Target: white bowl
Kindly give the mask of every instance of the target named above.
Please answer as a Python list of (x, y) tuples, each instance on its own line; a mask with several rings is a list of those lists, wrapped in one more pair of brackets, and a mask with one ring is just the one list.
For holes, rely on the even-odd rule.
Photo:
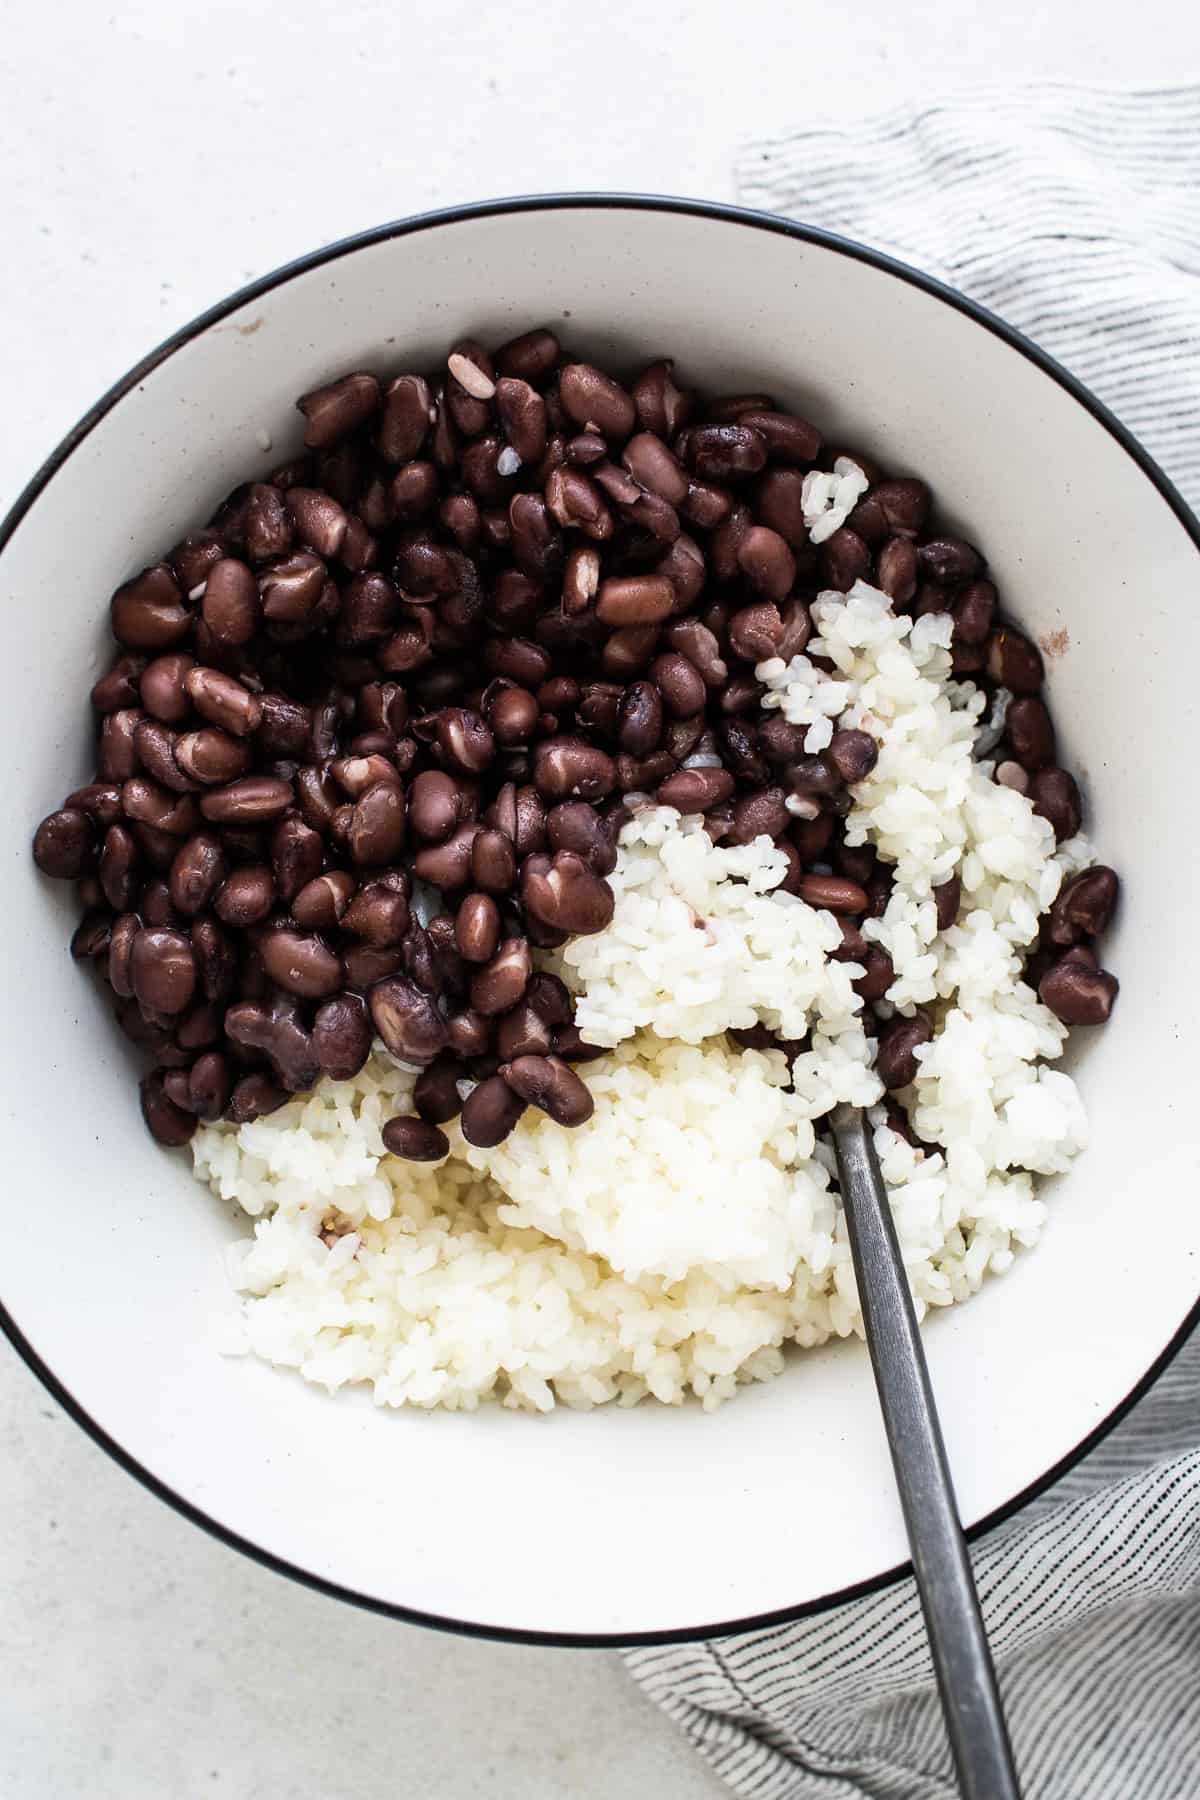
[(228, 1303), (221, 1251), (238, 1226), (141, 1127), (130, 1055), (96, 990), (66, 955), (72, 896), (36, 876), (27, 853), (32, 825), (93, 767), (87, 690), (108, 652), (106, 600), (113, 586), (205, 517), (236, 479), (271, 466), (300, 441), (295, 395), (355, 366), (421, 368), (464, 331), (491, 342), (543, 321), (605, 363), (669, 353), (711, 388), (769, 390), (895, 470), (919, 470), (991, 559), (1007, 608), (1045, 644), (1065, 759), (1082, 774), (1097, 849), (1125, 875), (1125, 900), (1105, 952), (1124, 984), (1114, 1023), (1077, 1058), (1094, 1140), (1075, 1172), (1053, 1189), (1044, 1243), (973, 1300), (934, 1320), (925, 1337), (965, 1519), (980, 1530), (1009, 1513), (1087, 1449), (1162, 1367), (1196, 1318), (1200, 1245), (1194, 1089), (1200, 1034), (1190, 947), (1197, 876), (1195, 789), (1186, 762), (1198, 733), (1197, 524), (1137, 444), (1061, 368), (956, 294), (869, 251), (772, 218), (689, 202), (565, 197), (467, 208), (400, 223), (319, 252), (231, 297), (158, 350), (101, 401), (38, 474), (3, 528), (0, 582), (10, 644), (2, 839), (6, 861), (0, 1064), (4, 1324), (16, 1347), (91, 1434), (152, 1489), (230, 1543), (326, 1590), (399, 1615), (514, 1637), (596, 1642), (711, 1633), (817, 1608), (902, 1574), (907, 1552), (864, 1350), (857, 1342), (793, 1357), (785, 1374), (709, 1416), (692, 1406), (529, 1417), (486, 1408), (475, 1416), (387, 1414), (357, 1395), (328, 1399), (291, 1376), (216, 1353), (212, 1321)]

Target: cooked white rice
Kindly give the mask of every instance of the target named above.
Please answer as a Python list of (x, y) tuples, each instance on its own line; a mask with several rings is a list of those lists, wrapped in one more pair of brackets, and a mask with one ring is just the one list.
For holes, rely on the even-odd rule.
[[(253, 1237), (235, 1246), (233, 1277), (242, 1296), (239, 1346), (329, 1388), (366, 1381), (380, 1404), (471, 1408), (488, 1396), (531, 1409), (697, 1396), (709, 1407), (782, 1367), (782, 1346), (862, 1333), (856, 1288), (829, 1152), (813, 1125), (841, 1099), (872, 1107), (882, 1097), (852, 985), (861, 968), (828, 960), (841, 935), (836, 920), (777, 890), (786, 864), (768, 838), (738, 849), (712, 846), (700, 822), (645, 802), (622, 831), (613, 917), (604, 933), (571, 941), (553, 963), (574, 988), (583, 1035), (611, 1053), (585, 1070), (596, 1108), (587, 1125), (566, 1131), (532, 1109), (497, 1149), (474, 1149), (450, 1126), (451, 1155), (439, 1165), (413, 1165), (383, 1151), (381, 1124), (410, 1109), (413, 1075), (379, 1049), (353, 1082), (330, 1083), (241, 1129), (209, 1126), (193, 1140), (196, 1171), (256, 1221)], [(903, 1102), (935, 1154), (914, 1150), (874, 1113), (877, 1143), (918, 1312), (966, 1298), (1038, 1238), (1046, 1212), (1033, 1178), (1065, 1167), (1087, 1139), (1083, 1108), (1071, 1078), (1045, 1066), (1061, 1054), (1066, 1030), (1020, 979), (1022, 957), (1065, 874), (1091, 860), (1082, 839), (1061, 847), (1023, 795), (992, 783), (990, 764), (972, 761), (983, 696), (950, 676), (948, 618), (894, 618), (884, 596), (861, 584), (818, 599), (810, 655), (759, 665), (767, 705), (807, 728), (810, 749), (827, 745), (835, 719), (871, 732), (881, 747), (876, 769), (856, 787), (847, 840), (873, 844), (896, 873), (887, 913), (862, 928), (888, 948), (897, 973), (887, 1001), (902, 1012), (926, 1006), (937, 1026)], [(785, 1038), (810, 1037), (789, 1081), (783, 1054), (739, 1050), (722, 1034), (760, 1021)], [(958, 872), (964, 897), (956, 924), (938, 935), (932, 889)], [(839, 472), (840, 486), (812, 499), (826, 518), (858, 494), (852, 475)]]

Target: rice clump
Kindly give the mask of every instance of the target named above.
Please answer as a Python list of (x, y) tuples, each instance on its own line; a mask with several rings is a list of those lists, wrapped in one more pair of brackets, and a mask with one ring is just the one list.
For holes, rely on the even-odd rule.
[[(805, 728), (810, 752), (827, 746), (836, 721), (870, 732), (880, 746), (876, 768), (854, 788), (846, 841), (872, 844), (896, 876), (886, 912), (862, 927), (892, 955), (896, 975), (881, 1010), (926, 1008), (936, 1024), (912, 1085), (897, 1096), (929, 1150), (916, 1149), (887, 1125), (854, 982), (862, 965), (831, 960), (842, 936), (835, 918), (780, 890), (786, 860), (767, 837), (741, 847), (713, 845), (700, 822), (644, 801), (621, 833), (611, 925), (545, 959), (573, 987), (582, 1035), (609, 1053), (584, 1071), (596, 1108), (589, 1123), (568, 1132), (531, 1109), (496, 1149), (475, 1149), (449, 1126), (450, 1155), (437, 1165), (409, 1163), (386, 1153), (379, 1131), (387, 1118), (410, 1111), (414, 1075), (379, 1048), (352, 1082), (328, 1081), (253, 1124), (207, 1126), (192, 1140), (196, 1172), (255, 1221), (253, 1236), (233, 1246), (232, 1273), (241, 1298), (238, 1346), (329, 1388), (368, 1382), (378, 1404), (471, 1409), (487, 1398), (534, 1410), (698, 1396), (708, 1408), (781, 1369), (786, 1342), (808, 1346), (863, 1330), (846, 1233), (820, 1120), (842, 1099), (868, 1107), (918, 1313), (966, 1298), (1038, 1239), (1046, 1214), (1034, 1177), (1064, 1169), (1086, 1141), (1086, 1119), (1073, 1081), (1053, 1068), (1067, 1032), (1021, 979), (1024, 958), (1064, 877), (1091, 861), (1082, 838), (1060, 846), (1024, 795), (992, 782), (990, 764), (974, 760), (984, 696), (951, 676), (947, 617), (894, 617), (885, 596), (863, 584), (818, 598), (810, 654), (759, 664), (765, 705)], [(790, 1069), (782, 1050), (744, 1050), (724, 1034), (759, 1023), (782, 1039), (807, 1040)], [(810, 501), (824, 521), (854, 501), (856, 479), (847, 469)], [(939, 934), (933, 889), (957, 874), (963, 886), (957, 922)]]

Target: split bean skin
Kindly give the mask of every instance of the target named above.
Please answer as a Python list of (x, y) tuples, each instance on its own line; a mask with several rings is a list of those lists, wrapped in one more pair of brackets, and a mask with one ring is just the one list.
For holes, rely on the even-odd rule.
[[(421, 1070), (413, 1107), (383, 1128), (387, 1153), (422, 1162), (446, 1155), (450, 1120), (477, 1146), (499, 1143), (531, 1105), (568, 1129), (590, 1116), (585, 1063), (599, 1053), (581, 1038), (566, 988), (537, 969), (537, 953), (608, 925), (625, 797), (644, 795), (700, 819), (718, 842), (772, 841), (788, 860), (784, 888), (838, 921), (888, 1088), (912, 1082), (929, 1020), (872, 1017), (895, 978), (890, 958), (860, 928), (886, 909), (891, 873), (869, 850), (845, 844), (842, 824), (880, 755), (870, 732), (838, 727), (820, 756), (804, 751), (805, 730), (759, 708), (758, 663), (803, 652), (815, 628), (810, 605), (822, 588), (868, 580), (901, 612), (948, 612), (956, 674), (1010, 695), (994, 779), (1024, 796), (1062, 842), (1080, 831), (1084, 799), (1059, 754), (1039, 646), (1009, 620), (980, 548), (942, 528), (931, 491), (913, 474), (879, 471), (843, 526), (816, 547), (803, 518), (805, 473), (834, 466), (817, 430), (761, 392), (710, 399), (681, 385), (669, 358), (618, 371), (599, 367), (538, 325), (495, 350), (461, 338), (436, 369), (353, 370), (300, 397), (304, 453), (240, 487), (161, 559), (123, 576), (111, 599), (112, 662), (91, 687), (97, 770), (37, 826), (32, 857), (44, 876), (76, 884), (82, 912), (71, 954), (109, 984), (122, 1027), (156, 1062), (140, 1091), (145, 1122), (162, 1144), (184, 1144), (201, 1120), (263, 1117), (322, 1076), (351, 1079), (376, 1038)], [(1070, 879), (1050, 912), (1029, 975), (1045, 1005), (1070, 1025), (1107, 1019), (1118, 989), (1094, 952), (1118, 899), (1114, 871), (1093, 867)], [(969, 901), (955, 873), (932, 892), (939, 930), (951, 930)], [(441, 894), (430, 917), (413, 892), (421, 882)]]

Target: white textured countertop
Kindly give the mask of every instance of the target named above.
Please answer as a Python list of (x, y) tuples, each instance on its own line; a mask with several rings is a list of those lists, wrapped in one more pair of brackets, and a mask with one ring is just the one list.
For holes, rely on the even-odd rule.
[[(505, 193), (608, 187), (734, 198), (730, 170), (738, 141), (799, 124), (819, 109), (853, 112), (981, 76), (1177, 82), (1200, 71), (1200, 17), (1174, 0), (1096, 0), (1085, 18), (1032, 0), (997, 7), (964, 0), (864, 0), (855, 8), (771, 0), (738, 9), (715, 0), (547, 9), (524, 0), (493, 8), (458, 0), (342, 0), (341, 6), (146, 0), (123, 5), (16, 3), (0, 85), (0, 203), (7, 257), (0, 356), (0, 509), (94, 397), (157, 341), (242, 282), (325, 241), (412, 211)], [(726, 1792), (606, 1655), (497, 1646), (408, 1628), (320, 1597), (226, 1550), (162, 1506), (89, 1443), (6, 1347), (0, 1348), (0, 1793), (4, 1800), (449, 1800), (640, 1795), (689, 1800)]]

